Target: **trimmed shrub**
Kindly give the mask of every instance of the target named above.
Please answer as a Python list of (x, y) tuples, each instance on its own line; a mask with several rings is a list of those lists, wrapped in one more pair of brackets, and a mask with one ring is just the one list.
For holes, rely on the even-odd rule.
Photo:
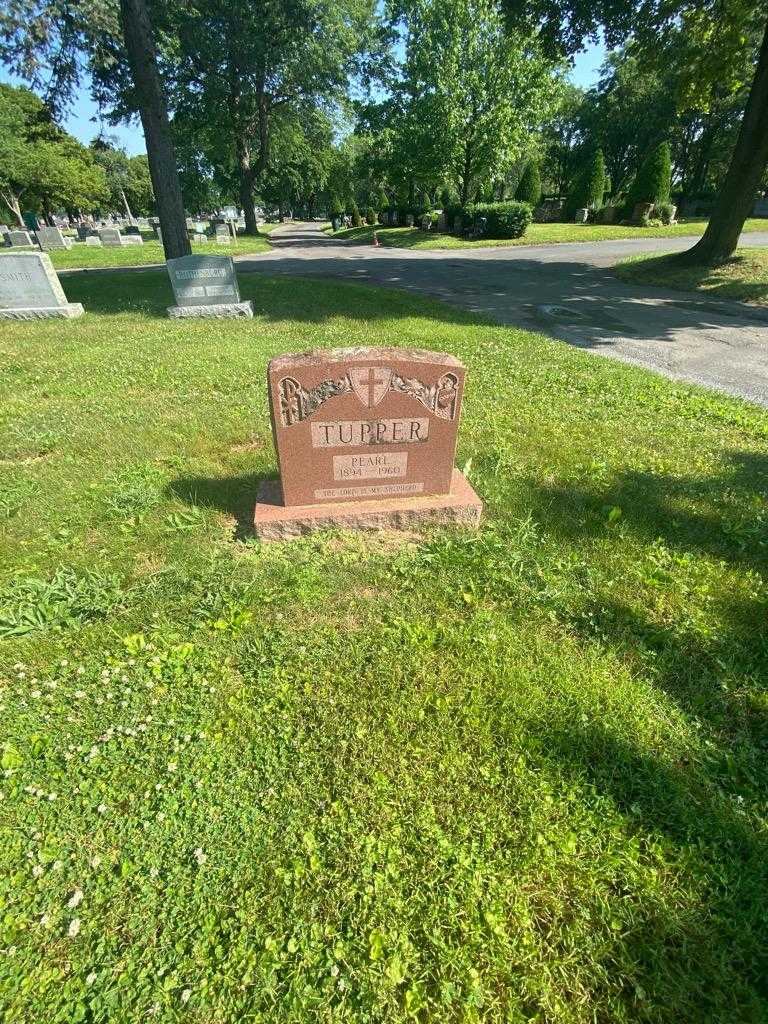
[(471, 222), (471, 215), (469, 207), (456, 203), (445, 205), (444, 211), (446, 218), (446, 226), (449, 231), (454, 230), (455, 221), (457, 217), (461, 217), (463, 229)]
[(564, 212), (566, 220), (572, 221), (577, 210), (582, 208), (594, 209), (602, 205), (605, 186), (605, 165), (602, 150), (598, 148), (592, 154), (582, 165), (576, 176), (570, 193), (566, 202)]
[(351, 204), (350, 211), (352, 222), (352, 226), (357, 227), (361, 227), (363, 222), (360, 213), (357, 203), (353, 200)]
[(524, 234), (532, 220), (532, 208), (526, 203), (515, 201), (478, 204), (472, 205), (466, 209), (472, 219), (473, 225), (477, 231), (480, 220), (484, 218), (486, 223), (483, 232), (483, 237), (497, 239), (518, 238)]
[(534, 208), (539, 204), (541, 197), (541, 186), (540, 173), (538, 163), (534, 160), (530, 160), (526, 166), (522, 176), (515, 192), (514, 198), (519, 201), (526, 203)]
[(665, 142), (657, 146), (648, 153), (642, 162), (628, 191), (624, 215), (630, 218), (636, 205), (640, 203), (651, 203), (657, 205), (668, 204), (670, 200), (671, 182), (671, 153), (669, 144)]
[(340, 217), (344, 215), (344, 209), (337, 195), (333, 194), (331, 195), (328, 210), (330, 217)]
[(377, 217), (376, 213), (372, 207), (368, 207), (366, 211), (366, 223), (369, 225), (375, 225)]

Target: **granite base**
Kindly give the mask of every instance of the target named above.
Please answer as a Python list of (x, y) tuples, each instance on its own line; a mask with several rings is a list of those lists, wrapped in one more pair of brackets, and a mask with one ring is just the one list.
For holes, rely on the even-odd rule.
[(240, 303), (191, 306), (173, 306), (167, 308), (168, 316), (172, 318), (237, 318), (241, 317), (252, 318), (253, 314), (252, 302), (248, 300)]
[(476, 529), (479, 525), (483, 508), (482, 502), (461, 472), (454, 468), (450, 494), (331, 503), (299, 506), (283, 506), (279, 479), (265, 480), (259, 488), (254, 515), (254, 530), (261, 541), (290, 540), (319, 530), (336, 529), (375, 530), (410, 530), (423, 526), (449, 526)]
[(61, 306), (32, 308), (0, 309), (0, 319), (21, 320), (30, 320), (50, 318), (76, 318), (83, 315), (84, 309), (82, 303), (68, 303)]

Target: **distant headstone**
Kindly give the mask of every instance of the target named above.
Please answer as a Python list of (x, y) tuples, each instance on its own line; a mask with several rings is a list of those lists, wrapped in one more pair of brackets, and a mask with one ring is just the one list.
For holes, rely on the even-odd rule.
[(637, 203), (634, 207), (632, 215), (632, 223), (638, 225), (642, 225), (646, 223), (652, 212), (653, 208), (653, 203)]
[(125, 227), (125, 235), (142, 235), (139, 226), (131, 224)]
[(269, 362), (268, 383), (273, 430), (281, 479), (262, 485), (254, 517), (256, 532), (263, 540), (283, 539), (328, 526), (347, 528), (409, 528), (423, 522), (477, 527), (483, 505), (454, 463), (465, 370), (455, 357), (430, 351), (359, 347), (280, 356)]
[(103, 245), (102, 239), (97, 235), (88, 235), (85, 239), (86, 246), (102, 247)]
[(48, 255), (36, 252), (0, 255), (0, 319), (33, 319), (53, 317), (73, 318), (83, 314), (82, 304), (68, 302)]
[(98, 234), (105, 248), (106, 247), (120, 247), (123, 243), (123, 238), (119, 229), (114, 227), (104, 227), (99, 229)]
[(60, 249), (70, 249), (73, 244), (72, 239), (64, 237), (61, 231), (58, 227), (40, 227), (36, 233), (37, 242), (42, 250), (46, 251)]
[(207, 240), (207, 236), (203, 233), (196, 232), (193, 237), (193, 240), (197, 243), (205, 243)]
[(33, 239), (28, 231), (20, 230), (9, 230), (8, 234), (9, 244), (13, 247), (33, 247), (34, 245)]
[(406, 226), (410, 227), (414, 227), (414, 215), (408, 212), (405, 219)]
[(599, 211), (599, 219), (602, 224), (612, 224), (616, 222), (618, 211), (617, 207), (607, 206)]
[(231, 244), (233, 239), (230, 231), (228, 225), (224, 224), (217, 224), (215, 227), (215, 240), (217, 244)]
[(143, 245), (143, 237), (139, 234), (122, 235), (119, 228), (109, 227), (100, 228), (98, 232), (104, 247), (120, 247), (128, 245)]
[(460, 235), (463, 229), (463, 218), (461, 214), (457, 214), (454, 218), (453, 227), (453, 233)]
[(430, 215), (426, 213), (421, 219), (421, 229), (423, 232), (427, 232), (431, 230), (432, 224), (432, 219)]
[(76, 229), (79, 242), (84, 242), (90, 234), (91, 229), (87, 225), (83, 224), (78, 224)]
[(574, 217), (574, 222), (578, 224), (583, 224), (587, 223), (589, 214), (589, 210), (586, 208), (581, 208), (576, 210)]
[(253, 317), (253, 309), (250, 301), (241, 302), (234, 265), (231, 257), (199, 255), (191, 255), (166, 261), (177, 305), (168, 308), (168, 315), (173, 318), (188, 317), (192, 318), (209, 317)]
[(437, 225), (437, 230), (441, 232), (445, 232), (447, 225), (447, 218), (445, 212), (441, 211), (438, 216)]
[(398, 212), (395, 210), (390, 212), (390, 225), (394, 226), (398, 226)]

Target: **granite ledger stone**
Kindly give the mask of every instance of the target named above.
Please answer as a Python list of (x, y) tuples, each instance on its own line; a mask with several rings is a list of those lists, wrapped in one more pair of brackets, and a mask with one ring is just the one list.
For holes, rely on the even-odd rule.
[(55, 317), (72, 318), (82, 315), (84, 307), (79, 303), (68, 302), (49, 257), (43, 253), (15, 253), (0, 256), (0, 319), (22, 320)]
[(168, 315), (173, 318), (253, 317), (253, 309), (250, 301), (241, 301), (233, 260), (227, 256), (190, 255), (166, 261), (177, 305), (168, 308)]
[(263, 539), (289, 537), (324, 527), (399, 528), (425, 522), (478, 526), (482, 504), (464, 477), (453, 467), (466, 368), (452, 356), (429, 351), (388, 348), (349, 348), (280, 356), (269, 362), (268, 377), (272, 424), (280, 471), (280, 483), (269, 482), (262, 487), (255, 513), (256, 533)]

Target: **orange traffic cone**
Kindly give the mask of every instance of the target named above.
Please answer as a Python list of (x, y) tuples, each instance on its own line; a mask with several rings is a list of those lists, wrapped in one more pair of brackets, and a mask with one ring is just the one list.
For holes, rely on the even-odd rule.
[(374, 231), (373, 234), (373, 243), (372, 243), (374, 247), (379, 247), (380, 243), (379, 243), (376, 231)]

